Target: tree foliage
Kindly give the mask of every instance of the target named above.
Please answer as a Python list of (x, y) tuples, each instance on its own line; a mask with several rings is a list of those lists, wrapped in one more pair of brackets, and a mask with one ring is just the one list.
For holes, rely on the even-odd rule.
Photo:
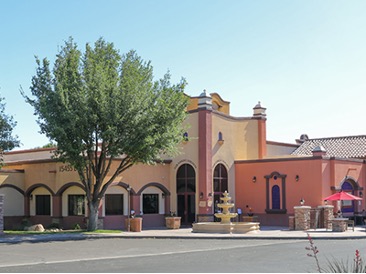
[[(186, 83), (183, 78), (180, 83), (172, 85), (170, 81), (170, 74), (166, 73), (162, 79), (154, 80), (152, 64), (143, 60), (134, 50), (122, 55), (114, 47), (113, 43), (109, 43), (100, 37), (93, 46), (87, 43), (83, 54), (71, 37), (58, 52), (52, 72), (47, 57), (42, 60), (36, 57), (37, 68), (36, 75), (32, 77), (31, 98), (21, 91), (27, 102), (33, 106), (42, 132), (51, 140), (57, 143), (56, 155), (60, 160), (72, 164), (76, 169), (85, 188), (90, 214), (88, 230), (96, 230), (97, 208), (106, 190), (116, 177), (127, 169), (137, 163), (153, 164), (163, 154), (174, 154), (178, 152), (177, 145), (183, 138), (183, 122), (186, 116), (187, 97), (183, 93)], [(118, 166), (112, 172), (111, 167), (113, 161), (118, 161)], [(105, 180), (108, 173), (114, 174), (109, 178)]]
[(12, 116), (5, 113), (5, 107), (4, 98), (0, 97), (0, 155), (1, 153), (0, 160), (0, 167), (2, 164), (3, 159), (2, 154), (3, 152), (11, 150), (16, 147), (18, 147), (20, 143), (17, 136), (13, 134), (13, 130), (17, 123), (14, 120)]

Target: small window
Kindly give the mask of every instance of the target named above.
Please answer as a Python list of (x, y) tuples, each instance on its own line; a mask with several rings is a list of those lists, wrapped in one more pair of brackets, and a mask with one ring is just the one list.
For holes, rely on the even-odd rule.
[(50, 195), (37, 195), (35, 196), (36, 200), (36, 215), (50, 215), (50, 210), (51, 206), (50, 199)]
[(223, 141), (223, 136), (222, 132), (219, 132), (218, 135), (218, 139), (219, 141)]
[(185, 132), (183, 135), (183, 141), (187, 142), (189, 140), (188, 133), (189, 132)]
[(272, 209), (280, 209), (280, 189), (278, 185), (274, 185), (272, 188)]
[(123, 194), (106, 194), (105, 197), (105, 215), (123, 215)]
[(158, 214), (159, 212), (159, 194), (143, 194), (143, 213), (146, 214)]
[(68, 215), (71, 216), (81, 216), (85, 215), (85, 210), (84, 195), (68, 195)]

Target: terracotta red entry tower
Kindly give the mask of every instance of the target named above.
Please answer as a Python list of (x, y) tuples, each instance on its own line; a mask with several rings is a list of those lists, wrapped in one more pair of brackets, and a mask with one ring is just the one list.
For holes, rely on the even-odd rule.
[[(213, 211), (212, 200), (212, 184), (213, 180), (212, 175), (212, 98), (206, 94), (206, 90), (199, 96), (198, 107), (198, 118), (199, 122), (198, 125), (199, 129), (198, 130), (198, 155), (199, 159), (198, 180), (198, 191), (196, 192), (199, 197), (198, 207), (198, 211), (199, 217), (202, 216), (205, 220), (204, 216), (208, 215), (212, 218)], [(197, 221), (201, 221), (203, 219), (199, 218)]]

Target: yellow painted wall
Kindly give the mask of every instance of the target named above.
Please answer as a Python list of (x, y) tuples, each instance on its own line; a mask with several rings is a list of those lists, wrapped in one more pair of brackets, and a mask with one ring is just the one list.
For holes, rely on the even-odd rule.
[[(228, 191), (232, 197), (235, 197), (235, 168), (234, 161), (237, 159), (249, 159), (252, 157), (257, 157), (258, 153), (258, 134), (255, 134), (253, 132), (257, 133), (257, 120), (243, 119), (235, 119), (231, 117), (228, 117), (213, 113), (212, 121), (213, 121), (212, 129), (213, 133), (212, 132), (213, 169), (213, 172), (216, 165), (220, 163), (226, 167), (228, 171)], [(221, 144), (218, 141), (219, 132), (221, 132), (225, 143)]]
[(227, 114), (225, 115), (230, 115), (230, 102), (223, 100), (219, 94), (215, 93), (211, 93), (213, 109), (222, 113)]
[[(254, 159), (258, 159), (258, 125), (257, 120), (253, 120), (244, 118), (236, 118), (228, 117), (216, 114), (213, 114), (213, 124), (212, 128), (213, 132), (212, 137), (212, 141), (214, 156), (215, 158), (224, 157), (228, 154), (233, 158), (243, 160)], [(221, 147), (218, 143), (218, 135), (221, 130), (223, 135), (224, 143)]]

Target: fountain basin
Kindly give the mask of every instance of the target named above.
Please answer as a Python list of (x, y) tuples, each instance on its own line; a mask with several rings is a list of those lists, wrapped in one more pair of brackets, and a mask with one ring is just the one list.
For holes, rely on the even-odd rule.
[(229, 223), (209, 222), (203, 222), (199, 223), (193, 223), (192, 226), (192, 232), (195, 233), (225, 233), (242, 234), (250, 232), (257, 232), (261, 229), (260, 228), (259, 222), (233, 222)]

